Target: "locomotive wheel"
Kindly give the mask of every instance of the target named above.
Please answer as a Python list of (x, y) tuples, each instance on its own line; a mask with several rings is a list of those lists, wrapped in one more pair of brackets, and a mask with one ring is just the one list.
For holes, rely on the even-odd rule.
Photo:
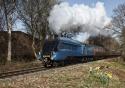
[(93, 56), (90, 60), (91, 61), (95, 60), (94, 59)]
[(84, 59), (85, 64), (87, 62), (88, 58), (86, 56)]
[(53, 61), (49, 60), (49, 58), (44, 58), (43, 61), (43, 65), (46, 67), (51, 67), (52, 62)]
[(81, 58), (81, 62), (84, 63), (85, 58)]
[(56, 63), (55, 60), (52, 64), (53, 67), (57, 67), (59, 65), (57, 61)]
[(61, 64), (61, 66), (64, 66), (65, 65), (65, 61), (62, 61)]

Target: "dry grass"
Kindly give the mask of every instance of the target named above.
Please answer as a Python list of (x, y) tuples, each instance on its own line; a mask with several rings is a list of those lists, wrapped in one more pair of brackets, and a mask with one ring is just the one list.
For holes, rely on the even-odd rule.
[[(59, 68), (51, 69), (46, 71), (33, 73), (24, 75), (22, 76), (14, 77), (6, 79), (1, 79), (0, 82), (0, 88), (125, 88), (125, 76), (122, 74), (125, 74), (125, 68), (124, 64), (120, 64), (116, 62), (108, 62), (104, 60), (100, 61), (91, 62), (82, 64), (73, 65)], [(96, 67), (98, 66), (102, 67), (102, 71), (105, 71), (112, 72), (113, 76), (109, 81), (109, 85), (107, 86), (102, 85), (100, 82), (94, 79), (93, 80), (89, 79), (89, 68), (92, 67)]]

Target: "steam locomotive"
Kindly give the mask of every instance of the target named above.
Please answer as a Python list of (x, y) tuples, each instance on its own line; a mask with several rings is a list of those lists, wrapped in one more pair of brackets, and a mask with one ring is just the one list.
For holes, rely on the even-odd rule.
[(43, 48), (41, 52), (39, 52), (38, 57), (38, 59), (42, 61), (44, 66), (47, 67), (53, 66), (64, 65), (66, 63), (68, 63), (78, 61), (84, 62), (89, 61), (96, 60), (101, 58), (105, 58), (115, 56), (119, 56), (120, 54), (121, 53), (116, 53), (112, 51), (112, 53), (110, 50), (110, 52), (106, 50), (106, 49), (101, 46), (92, 45), (86, 44), (84, 44), (78, 41), (72, 39), (61, 37), (62, 38), (58, 38), (53, 40), (46, 40), (43, 46)]

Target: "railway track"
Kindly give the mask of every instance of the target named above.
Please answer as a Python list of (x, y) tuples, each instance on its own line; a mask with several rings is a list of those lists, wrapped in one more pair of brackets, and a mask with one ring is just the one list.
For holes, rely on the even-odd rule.
[[(36, 67), (27, 69), (19, 70), (12, 71), (0, 73), (0, 79), (8, 78), (14, 76), (22, 75), (35, 72), (42, 71), (50, 69), (53, 69), (51, 68), (46, 68), (42, 66), (40, 67)], [(121, 55), (114, 55), (116, 56), (110, 56), (112, 57), (116, 57), (117, 56), (117, 57)], [(87, 62), (89, 62), (88, 60)], [(84, 63), (86, 63), (85, 61)], [(98, 58), (98, 60), (99, 60), (99, 59)], [(93, 59), (93, 61), (94, 61), (94, 60)], [(71, 64), (70, 63), (70, 65), (71, 65)], [(59, 65), (59, 67), (60, 67), (60, 66)], [(57, 68), (58, 68), (58, 67), (57, 66)]]
[(0, 79), (2, 79), (14, 76), (22, 75), (26, 74), (40, 71), (46, 70), (48, 69), (43, 67), (43, 66), (41, 67), (36, 67), (27, 69), (19, 70), (12, 71), (0, 73)]

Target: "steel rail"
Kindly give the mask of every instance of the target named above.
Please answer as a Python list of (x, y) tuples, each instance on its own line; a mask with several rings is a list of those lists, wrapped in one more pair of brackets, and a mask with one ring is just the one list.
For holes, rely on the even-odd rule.
[(2, 79), (14, 76), (22, 75), (26, 74), (40, 71), (47, 70), (47, 68), (41, 67), (33, 67), (35, 68), (31, 68), (20, 70), (18, 70), (6, 72), (0, 73), (0, 79)]

